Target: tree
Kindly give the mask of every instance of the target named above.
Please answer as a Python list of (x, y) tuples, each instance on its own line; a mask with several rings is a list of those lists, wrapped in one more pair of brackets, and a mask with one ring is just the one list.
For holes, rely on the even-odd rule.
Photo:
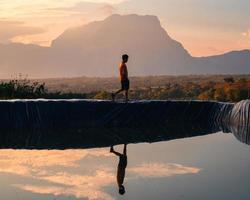
[(227, 96), (223, 88), (217, 88), (215, 91), (214, 95), (214, 99), (218, 101), (226, 101), (227, 100)]
[(231, 84), (235, 82), (234, 78), (232, 77), (228, 77), (224, 78), (224, 81), (227, 83)]

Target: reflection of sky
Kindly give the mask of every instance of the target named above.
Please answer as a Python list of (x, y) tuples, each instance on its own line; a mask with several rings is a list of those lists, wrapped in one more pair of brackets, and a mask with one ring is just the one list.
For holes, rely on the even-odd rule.
[[(26, 151), (2, 150), (0, 157), (0, 172), (14, 174), (23, 177), (45, 181), (47, 185), (28, 184), (30, 183), (24, 184), (14, 183), (13, 186), (29, 192), (41, 194), (52, 194), (56, 196), (60, 195), (71, 196), (78, 198), (86, 197), (89, 199), (104, 199), (108, 200), (113, 198), (112, 196), (102, 190), (103, 187), (116, 184), (115, 167), (103, 164), (104, 165), (93, 165), (88, 172), (79, 173), (70, 171), (73, 167), (76, 171), (81, 169), (81, 165), (79, 161), (84, 162), (85, 159), (103, 159), (112, 156), (107, 150), (102, 150), (86, 150), (48, 151)], [(133, 175), (129, 177), (162, 177), (186, 174), (193, 174), (198, 173), (200, 169), (192, 167), (187, 167), (182, 165), (176, 164), (150, 163), (135, 166), (127, 169), (127, 171)]]
[[(203, 199), (238, 199), (239, 195), (243, 199), (248, 199), (248, 185), (250, 176), (248, 172), (250, 165), (249, 153), (250, 147), (241, 143), (234, 139), (233, 135), (220, 133), (208, 136), (192, 138), (153, 144), (128, 145), (128, 166), (126, 172), (125, 184), (126, 190), (125, 198), (130, 199), (164, 199), (167, 197), (170, 199), (196, 199), (203, 195)], [(96, 149), (94, 150), (37, 151), (15, 150), (0, 150), (0, 193), (2, 194), (2, 188), (9, 188), (4, 191), (8, 196), (11, 192), (12, 198), (6, 196), (5, 200), (16, 199), (36, 199), (38, 194), (40, 199), (54, 199), (46, 197), (47, 194), (56, 199), (103, 199), (107, 200), (120, 198), (117, 193), (116, 172), (118, 162), (117, 157), (109, 153), (109, 149)], [(117, 150), (121, 151), (122, 147), (116, 147)], [(27, 194), (32, 195), (27, 198)]]

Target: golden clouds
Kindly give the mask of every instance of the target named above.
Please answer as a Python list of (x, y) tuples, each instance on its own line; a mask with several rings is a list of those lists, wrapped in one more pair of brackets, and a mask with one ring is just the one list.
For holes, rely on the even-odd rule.
[[(109, 186), (116, 187), (116, 173), (117, 163), (113, 164), (106, 161), (112, 157), (113, 162), (116, 158), (106, 149), (102, 149), (98, 150), (80, 150), (50, 151), (46, 150), (42, 151), (31, 150), (33, 151), (19, 150), (0, 150), (0, 172), (15, 175), (19, 178), (14, 180), (21, 180), (13, 182), (12, 186), (28, 192), (39, 194), (51, 194), (55, 196), (61, 195), (66, 196), (73, 196), (77, 198), (87, 198), (91, 200), (101, 199), (110, 200), (114, 199), (109, 193), (105, 192), (104, 188)], [(164, 177), (187, 174), (195, 174), (200, 172), (199, 168), (183, 166), (178, 164), (158, 163), (150, 163), (144, 164), (142, 163), (127, 169), (127, 175), (126, 182), (143, 177)], [(26, 180), (26, 184), (22, 184), (22, 178)]]
[[(10, 1), (4, 0), (0, 2), (1, 11), (0, 14), (0, 20), (3, 19), (7, 22), (4, 24), (0, 22), (0, 43), (15, 42), (29, 44), (37, 44), (43, 46), (50, 46), (52, 40), (59, 36), (64, 31), (68, 28), (82, 25), (94, 20), (100, 20), (112, 14), (115, 10), (113, 6), (109, 3), (113, 3), (118, 1), (107, 1), (107, 3), (103, 3), (96, 1), (87, 1), (89, 2), (73, 0), (69, 2), (70, 1), (63, 0), (59, 2), (54, 0), (42, 0), (44, 1), (37, 0), (33, 1), (29, 0), (19, 1)], [(12, 23), (12, 21), (18, 21), (17, 25)]]
[(250, 29), (246, 30), (248, 31), (242, 33), (243, 36), (250, 37)]
[(103, 191), (102, 192), (102, 188), (111, 184), (115, 184), (115, 178), (114, 173), (111, 173), (109, 169), (103, 170), (97, 170), (92, 176), (84, 175), (80, 175), (68, 173), (58, 173), (54, 175), (49, 175), (41, 177), (40, 176), (40, 180), (46, 180), (50, 184), (56, 184), (59, 186), (54, 186), (32, 185), (14, 185), (19, 188), (33, 193), (44, 194), (52, 194), (56, 196), (60, 195), (69, 196), (73, 196), (77, 198), (83, 198), (85, 197), (91, 200), (99, 199), (112, 200), (112, 196)]
[(45, 30), (39, 27), (31, 26), (25, 24), (25, 23), (17, 21), (0, 21), (0, 43), (6, 43), (10, 42), (12, 38), (17, 36), (20, 35), (34, 35), (39, 34), (45, 32)]
[(141, 177), (164, 177), (177, 175), (190, 174), (195, 174), (200, 172), (200, 170), (199, 168), (189, 167), (178, 164), (174, 164), (152, 163), (146, 163), (148, 164), (143, 164), (129, 169), (130, 172), (132, 172)]
[(115, 182), (114, 172), (111, 169), (101, 165), (97, 166), (93, 166), (93, 170), (90, 170), (90, 175), (78, 174), (66, 172), (74, 169), (78, 169), (82, 166), (77, 162), (89, 158), (108, 157), (112, 155), (106, 150), (80, 150), (52, 151), (46, 151), (6, 150), (0, 150), (0, 173), (8, 173), (20, 176), (24, 178), (29, 178), (47, 182), (48, 186), (29, 184), (21, 185), (23, 184), (13, 183), (14, 186), (23, 190), (40, 194), (52, 194), (56, 196), (58, 195), (73, 196), (80, 198), (86, 197), (89, 199), (105, 199), (110, 200), (114, 198), (102, 191), (102, 187), (109, 185)]
[(38, 172), (42, 171), (46, 168), (59, 166), (64, 167), (78, 167), (77, 161), (81, 160), (88, 156), (92, 156), (99, 157), (103, 156), (105, 157), (110, 155), (107, 152), (102, 150), (97, 151), (89, 150), (91, 151), (81, 150), (76, 150), (58, 151), (52, 150), (54, 151), (45, 151), (47, 150), (41, 151), (35, 150), (31, 151), (21, 150), (15, 151), (17, 150), (1, 150), (0, 161), (0, 172), (4, 172), (27, 176), (31, 176), (33, 171)]

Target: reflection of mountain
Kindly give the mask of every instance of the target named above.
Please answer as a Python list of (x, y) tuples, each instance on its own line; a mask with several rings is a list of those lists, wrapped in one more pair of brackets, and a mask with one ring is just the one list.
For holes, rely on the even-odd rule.
[(130, 73), (134, 75), (184, 74), (217, 73), (250, 73), (250, 50), (235, 52), (231, 52), (223, 55), (200, 58), (195, 58), (190, 56), (180, 43), (172, 39), (161, 26), (159, 20), (153, 16), (147, 16), (129, 15), (125, 16), (113, 15), (102, 21), (98, 22), (94, 22), (84, 26), (66, 30), (64, 33), (54, 40), (51, 47), (47, 48), (31, 45), (14, 44), (6, 45), (0, 45), (0, 63), (2, 76), (20, 72), (26, 74), (37, 77), (68, 76), (79, 76), (79, 74), (91, 76), (112, 76), (117, 74), (117, 64), (120, 59), (120, 55), (125, 52), (131, 55)]

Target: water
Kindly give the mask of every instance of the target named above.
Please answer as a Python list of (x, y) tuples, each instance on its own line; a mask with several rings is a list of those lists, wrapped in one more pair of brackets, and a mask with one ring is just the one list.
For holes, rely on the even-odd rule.
[[(250, 181), (250, 145), (250, 101), (243, 101), (235, 105), (223, 103), (194, 101), (165, 101), (133, 102), (126, 104), (118, 104), (110, 102), (82, 101), (75, 100), (69, 101), (62, 101), (32, 100), (26, 101), (17, 100), (13, 101), (0, 101), (0, 128), (0, 190), (1, 198), (5, 200), (74, 200), (78, 199), (103, 200), (124, 199), (149, 200), (153, 199), (190, 200), (198, 199), (207, 200), (221, 200), (250, 199), (249, 185)], [(128, 144), (126, 156), (115, 152), (123, 153), (124, 143)], [(109, 149), (114, 144), (114, 150)]]
[[(181, 200), (185, 199), (189, 200), (198, 199), (208, 200), (221, 199), (233, 200), (238, 199), (250, 199), (249, 185), (250, 181), (250, 146), (241, 142), (231, 133), (226, 133), (219, 132), (207, 135), (201, 134), (199, 136), (179, 139), (148, 144), (144, 143), (134, 144), (128, 144), (127, 151), (128, 165), (126, 169), (126, 174), (124, 182), (126, 192), (122, 197), (118, 192), (116, 177), (118, 161), (118, 157), (111, 153), (109, 148), (81, 149), (49, 150), (18, 150), (4, 149), (0, 150), (0, 195), (6, 200), (52, 200), (56, 199), (60, 200), (91, 199), (89, 200), (102, 199), (108, 200), (117, 199), (162, 199)], [(122, 152), (123, 145), (114, 146), (115, 150)]]

